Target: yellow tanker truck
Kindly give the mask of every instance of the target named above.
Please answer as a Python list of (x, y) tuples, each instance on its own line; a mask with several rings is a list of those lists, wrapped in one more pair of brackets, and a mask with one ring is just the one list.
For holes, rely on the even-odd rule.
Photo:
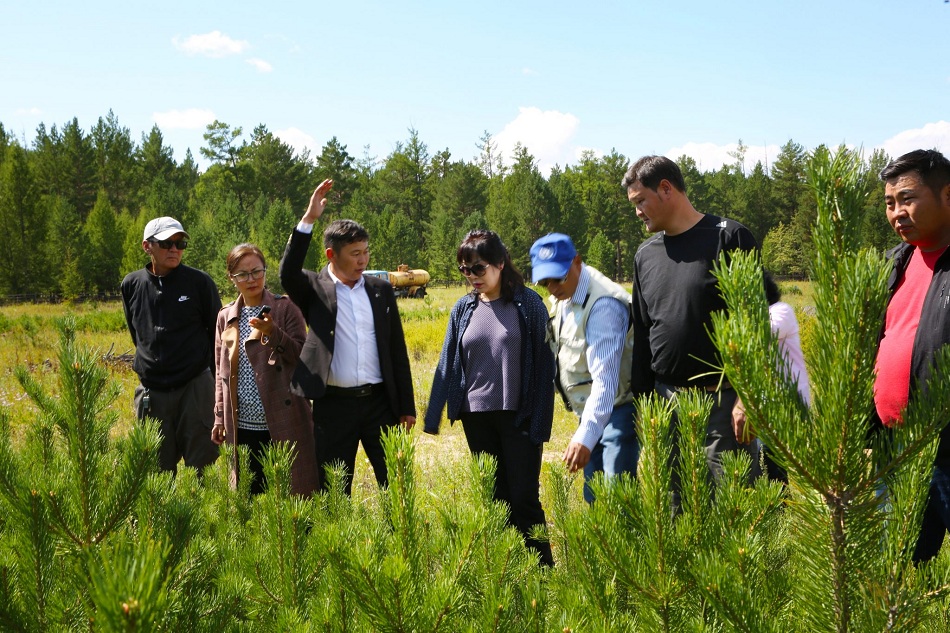
[(394, 272), (379, 270), (366, 270), (364, 274), (386, 279), (393, 287), (396, 297), (421, 298), (426, 295), (426, 285), (430, 279), (429, 273), (421, 269), (410, 269), (408, 265), (400, 264)]

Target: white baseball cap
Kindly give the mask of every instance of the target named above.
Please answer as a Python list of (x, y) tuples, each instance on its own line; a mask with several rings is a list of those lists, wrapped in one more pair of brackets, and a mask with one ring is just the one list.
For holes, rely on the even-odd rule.
[(162, 217), (156, 218), (148, 222), (144, 230), (144, 240), (164, 240), (169, 238), (178, 233), (182, 233), (186, 238), (190, 237), (184, 229), (179, 221), (171, 217)]

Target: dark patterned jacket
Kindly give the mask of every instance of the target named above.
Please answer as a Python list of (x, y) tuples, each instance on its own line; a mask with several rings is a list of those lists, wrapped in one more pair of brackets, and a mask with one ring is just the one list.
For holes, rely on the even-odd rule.
[[(547, 309), (542, 299), (532, 290), (522, 287), (515, 292), (514, 301), (519, 313), (522, 332), (521, 374), (522, 382), (519, 407), (516, 418), (517, 426), (529, 421), (531, 439), (539, 444), (549, 440), (553, 421), (555, 360), (550, 348), (545, 341), (548, 317)], [(424, 432), (438, 434), (443, 408), (447, 406), (447, 415), (451, 423), (459, 419), (467, 388), (466, 378), (462, 362), (461, 340), (478, 300), (476, 293), (470, 293), (458, 300), (452, 310), (442, 350), (435, 374), (425, 417)]]

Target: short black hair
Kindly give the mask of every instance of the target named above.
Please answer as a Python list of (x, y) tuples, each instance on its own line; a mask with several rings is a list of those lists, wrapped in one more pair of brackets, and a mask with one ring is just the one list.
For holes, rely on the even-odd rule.
[(767, 302), (770, 306), (780, 301), (781, 297), (781, 291), (774, 279), (769, 271), (763, 270), (764, 285)]
[(686, 193), (685, 181), (679, 166), (673, 161), (663, 156), (650, 155), (642, 157), (629, 167), (621, 183), (625, 190), (638, 181), (645, 187), (656, 191), (661, 181), (665, 179), (671, 183), (679, 192)]
[(881, 171), (879, 175), (882, 181), (891, 180), (911, 171), (917, 172), (925, 185), (937, 195), (950, 183), (950, 161), (937, 150), (925, 150), (919, 149), (905, 154), (887, 164)]
[(342, 219), (331, 222), (324, 231), (324, 247), (332, 249), (336, 254), (346, 245), (358, 242), (368, 241), (369, 237), (367, 230), (361, 225), (353, 220), (345, 219)]

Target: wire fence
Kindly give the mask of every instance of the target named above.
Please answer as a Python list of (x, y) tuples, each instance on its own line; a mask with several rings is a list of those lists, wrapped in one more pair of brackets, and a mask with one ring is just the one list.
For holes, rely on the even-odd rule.
[(0, 306), (7, 305), (32, 304), (58, 304), (66, 302), (73, 303), (106, 302), (117, 301), (121, 300), (121, 294), (117, 292), (110, 293), (86, 293), (73, 297), (67, 297), (59, 293), (47, 293), (13, 294), (0, 296)]

